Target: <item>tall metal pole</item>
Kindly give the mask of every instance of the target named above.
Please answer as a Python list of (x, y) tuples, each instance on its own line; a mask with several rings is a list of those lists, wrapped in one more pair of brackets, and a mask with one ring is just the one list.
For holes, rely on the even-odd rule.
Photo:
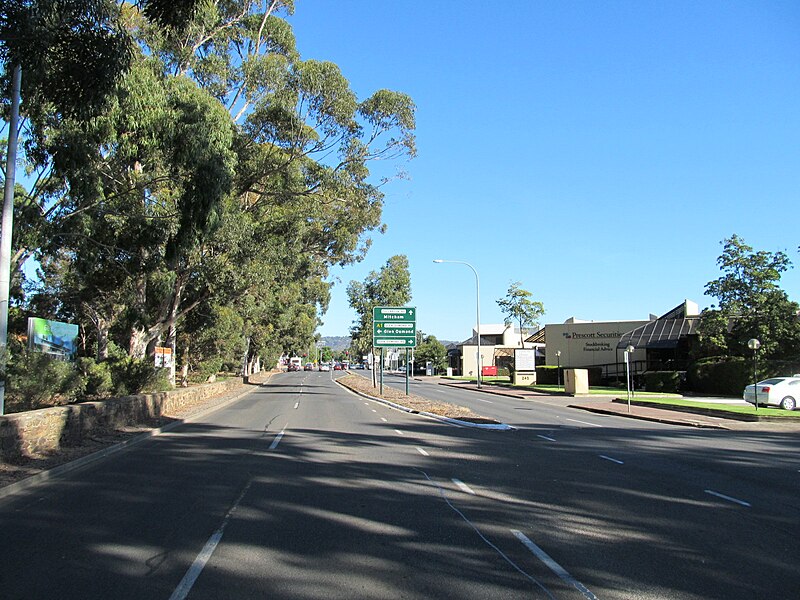
[(753, 348), (753, 374), (754, 388), (755, 408), (756, 412), (758, 409), (758, 390), (757, 365), (757, 348)]
[(406, 352), (405, 369), (406, 373), (405, 382), (405, 393), (407, 397), (409, 394), (409, 348), (405, 348)]
[(474, 273), (476, 281), (476, 315), (477, 323), (476, 327), (477, 339), (477, 387), (482, 388), (482, 367), (481, 346), (480, 323), (480, 289), (479, 276), (477, 270), (468, 262), (456, 260), (451, 260), (435, 259), (433, 263), (445, 263), (462, 264), (468, 266)]
[(630, 377), (630, 354), (628, 350), (625, 350), (624, 354), (625, 358), (626, 372), (626, 390), (627, 394), (628, 414), (631, 410)]
[(4, 192), (4, 198), (0, 236), (0, 415), (4, 414), (5, 376), (7, 357), (8, 319), (10, 292), (12, 238), (14, 202), (15, 176), (17, 156), (19, 111), (21, 87), (21, 66), (17, 64), (14, 68), (12, 84), (12, 103), (9, 124), (8, 144)]

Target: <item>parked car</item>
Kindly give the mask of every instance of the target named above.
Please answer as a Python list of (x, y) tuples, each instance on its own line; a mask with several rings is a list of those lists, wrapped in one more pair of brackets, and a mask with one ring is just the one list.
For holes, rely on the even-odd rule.
[(338, 363), (337, 362), (334, 366), (334, 370), (336, 371), (339, 370), (343, 370), (343, 368), (342, 364)]
[(330, 371), (330, 365), (326, 363), (321, 363), (319, 366), (319, 371), (323, 371), (328, 372)]
[(309, 362), (304, 365), (304, 371), (312, 371), (313, 369), (313, 364)]
[(755, 386), (753, 384), (746, 386), (743, 395), (743, 399), (747, 402), (755, 404), (756, 400), (756, 392), (753, 390), (757, 389), (758, 405), (769, 405), (778, 406), (783, 409), (788, 410), (794, 410), (797, 406), (800, 395), (800, 374), (796, 374), (792, 376), (769, 378), (757, 383)]
[(287, 369), (287, 371), (301, 371), (302, 360), (298, 357), (294, 357), (290, 359)]

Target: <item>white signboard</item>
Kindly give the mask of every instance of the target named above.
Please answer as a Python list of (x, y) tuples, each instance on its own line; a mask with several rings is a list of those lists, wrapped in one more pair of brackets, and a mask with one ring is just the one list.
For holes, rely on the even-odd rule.
[(155, 367), (167, 368), (171, 368), (173, 363), (173, 357), (172, 348), (168, 347), (155, 347)]
[(520, 372), (535, 372), (536, 368), (535, 349), (515, 349), (514, 355), (515, 359), (515, 371)]

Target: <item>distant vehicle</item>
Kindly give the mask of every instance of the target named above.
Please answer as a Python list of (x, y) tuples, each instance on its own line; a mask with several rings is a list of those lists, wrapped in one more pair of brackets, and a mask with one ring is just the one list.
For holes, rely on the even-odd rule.
[(287, 369), (287, 371), (300, 371), (302, 368), (302, 359), (299, 357), (294, 357), (290, 359)]
[(309, 362), (304, 365), (304, 371), (312, 371), (313, 369), (313, 364)]
[(800, 374), (796, 374), (792, 376), (770, 378), (757, 383), (746, 386), (743, 393), (743, 399), (747, 402), (755, 404), (756, 400), (756, 388), (758, 405), (769, 405), (778, 406), (785, 410), (795, 410), (800, 396)]
[(336, 363), (334, 366), (334, 370), (343, 370), (343, 367), (341, 363)]
[(330, 365), (326, 363), (321, 363), (319, 366), (319, 371), (323, 371), (328, 372), (330, 371)]

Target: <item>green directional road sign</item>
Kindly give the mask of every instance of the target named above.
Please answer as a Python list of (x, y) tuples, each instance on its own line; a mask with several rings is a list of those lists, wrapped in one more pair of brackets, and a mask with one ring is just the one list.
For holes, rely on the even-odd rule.
[(389, 347), (412, 348), (416, 347), (416, 309), (412, 307), (374, 307), (373, 312), (373, 347)]
[(373, 322), (397, 322), (399, 321), (410, 322), (416, 322), (416, 309), (413, 307), (373, 307)]

